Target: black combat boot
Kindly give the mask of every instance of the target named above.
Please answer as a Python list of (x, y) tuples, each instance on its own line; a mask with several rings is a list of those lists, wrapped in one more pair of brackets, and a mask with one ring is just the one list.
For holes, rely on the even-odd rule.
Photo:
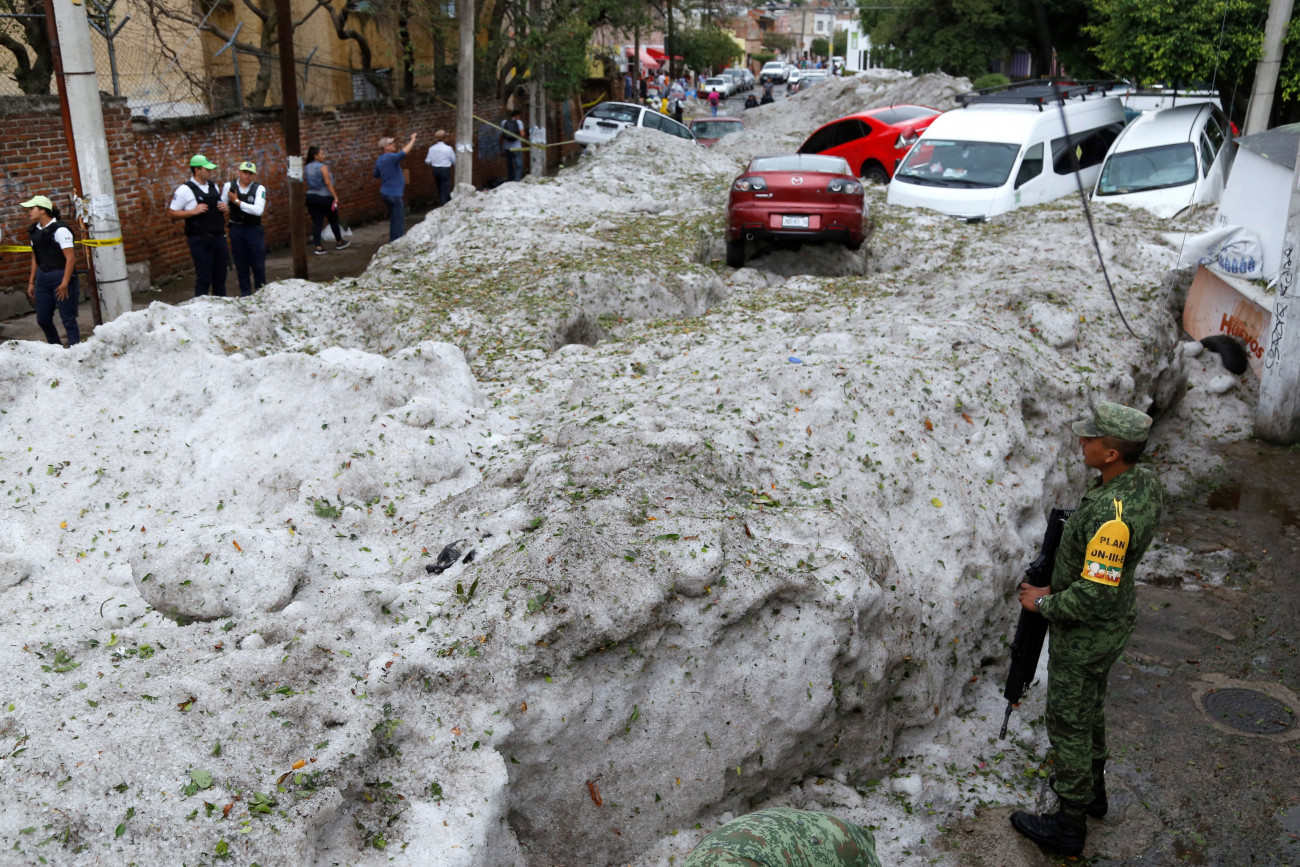
[(1092, 762), (1093, 799), (1084, 809), (1087, 816), (1097, 819), (1105, 817), (1108, 811), (1108, 802), (1105, 781), (1105, 773), (1106, 759), (1097, 759)]
[(1009, 819), (1015, 830), (1042, 846), (1047, 847), (1068, 855), (1079, 855), (1084, 847), (1086, 836), (1086, 822), (1083, 803), (1067, 801), (1061, 798), (1060, 808), (1054, 813), (1037, 815), (1022, 811), (1014, 812)]

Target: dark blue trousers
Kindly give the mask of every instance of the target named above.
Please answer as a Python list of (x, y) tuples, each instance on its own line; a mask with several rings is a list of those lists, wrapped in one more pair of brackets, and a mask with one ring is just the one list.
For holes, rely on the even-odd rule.
[(438, 187), (438, 195), (437, 206), (441, 206), (449, 202), (452, 183), (452, 167), (433, 167), (433, 174)]
[(77, 319), (78, 305), (80, 297), (79, 281), (75, 273), (70, 279), (65, 300), (58, 300), (55, 291), (62, 280), (63, 270), (47, 271), (37, 268), (34, 294), (37, 322), (45, 335), (48, 343), (62, 345), (53, 321), (54, 312), (57, 309), (67, 334), (69, 347), (81, 341)]
[(210, 294), (223, 297), (226, 295), (225, 284), (229, 260), (229, 253), (224, 232), (191, 236), (187, 236), (187, 241), (195, 268), (195, 297)]
[(244, 225), (231, 222), (230, 227), (230, 245), (241, 296), (248, 296), (265, 285), (265, 254), (264, 227), (260, 225)]
[(380, 195), (389, 211), (389, 243), (400, 239), (404, 234), (404, 222), (405, 212), (404, 197), (400, 195), (396, 196)]
[(507, 148), (505, 154), (508, 176), (506, 181), (520, 181), (522, 178), (522, 148), (513, 149)]

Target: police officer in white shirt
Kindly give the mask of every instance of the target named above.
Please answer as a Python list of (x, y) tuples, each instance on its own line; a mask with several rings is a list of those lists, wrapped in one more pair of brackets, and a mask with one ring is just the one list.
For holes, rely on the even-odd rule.
[(225, 230), (225, 213), (229, 210), (226, 200), (222, 198), (219, 185), (211, 181), (211, 171), (218, 167), (201, 154), (195, 154), (190, 161), (192, 178), (176, 189), (169, 207), (169, 217), (184, 221), (186, 238), (195, 268), (195, 296), (208, 295), (226, 296), (225, 283), (229, 259)]
[(266, 188), (256, 181), (257, 168), (253, 162), (245, 161), (238, 166), (238, 182), (228, 182), (222, 187), (221, 198), (229, 207), (230, 246), (241, 296), (248, 296), (265, 285), (265, 241), (262, 220), (267, 204)]
[(50, 344), (62, 345), (52, 319), (57, 307), (67, 334), (69, 347), (80, 341), (77, 317), (80, 289), (75, 270), (75, 252), (72, 232), (48, 197), (39, 195), (20, 204), (28, 210), (33, 223), (29, 231), (32, 250), (32, 261), (27, 294), (36, 307), (37, 321)]
[(432, 168), (435, 180), (438, 186), (437, 208), (449, 202), (452, 182), (452, 170), (456, 160), (454, 151), (445, 141), (447, 134), (445, 130), (440, 129), (435, 132), (435, 143), (428, 151), (425, 162)]

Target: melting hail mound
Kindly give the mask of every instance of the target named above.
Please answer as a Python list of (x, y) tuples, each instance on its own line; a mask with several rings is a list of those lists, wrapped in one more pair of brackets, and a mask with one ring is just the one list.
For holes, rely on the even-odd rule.
[[(1099, 228), (1127, 314), (1154, 339), (1142, 344), (1121, 334), (1070, 202), (1017, 213), (978, 227), (893, 209), (873, 190), (874, 233), (854, 275), (809, 273), (814, 247), (731, 272), (715, 261), (727, 184), (750, 154), (781, 148), (842, 111), (895, 101), (943, 102), (965, 82), (891, 74), (829, 82), (745, 117), (751, 128), (709, 152), (655, 133), (631, 131), (558, 176), (459, 199), (382, 251), (364, 277), (327, 286), (284, 281), (247, 300), (202, 300), (125, 315), (68, 352), (30, 343), (0, 345), (0, 487), (10, 506), (0, 534), (0, 615), (7, 625), (0, 696), (0, 842), (14, 851), (64, 862), (550, 864), (658, 863), (709, 829), (673, 836), (821, 775), (843, 789), (878, 778), (900, 732), (948, 724), (981, 665), (1001, 657), (1013, 577), (1040, 535), (1047, 507), (1071, 498), (1084, 477), (1064, 421), (1085, 414), (1089, 396), (1161, 410), (1176, 403), (1187, 365), (1159, 287), (1172, 256), (1141, 217)], [(438, 574), (425, 570), (451, 542), (464, 554)]]

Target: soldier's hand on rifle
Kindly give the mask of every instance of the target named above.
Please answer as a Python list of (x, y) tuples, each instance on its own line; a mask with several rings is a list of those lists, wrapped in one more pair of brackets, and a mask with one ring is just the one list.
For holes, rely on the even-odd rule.
[(1021, 583), (1018, 595), (1019, 602), (1026, 610), (1033, 611), (1037, 611), (1037, 600), (1050, 594), (1051, 590), (1047, 587), (1035, 587), (1028, 583)]

